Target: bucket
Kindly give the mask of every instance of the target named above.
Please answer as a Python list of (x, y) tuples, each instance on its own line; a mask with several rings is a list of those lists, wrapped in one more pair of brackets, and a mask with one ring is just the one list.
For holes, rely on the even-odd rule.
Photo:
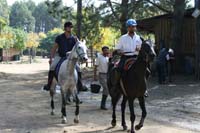
[(95, 83), (91, 84), (90, 83), (91, 92), (94, 93), (99, 93), (101, 86), (98, 84), (93, 84)]

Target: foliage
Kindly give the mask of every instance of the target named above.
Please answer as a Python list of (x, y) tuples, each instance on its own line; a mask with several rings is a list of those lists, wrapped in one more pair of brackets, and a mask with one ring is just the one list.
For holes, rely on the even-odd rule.
[(94, 48), (100, 51), (102, 47), (103, 46), (107, 46), (111, 49), (113, 49), (115, 45), (116, 39), (119, 37), (120, 33), (120, 32), (113, 29), (114, 28), (110, 28), (106, 27), (108, 28), (101, 28), (100, 35), (101, 35), (100, 42), (99, 42), (95, 44), (94, 43)]
[(0, 18), (4, 18), (4, 20), (7, 24), (8, 23), (9, 15), (9, 9), (7, 3), (7, 1), (5, 0), (0, 0)]
[(49, 52), (53, 45), (55, 40), (56, 36), (62, 33), (64, 31), (62, 29), (54, 28), (54, 29), (48, 32), (45, 38), (44, 38), (40, 40), (40, 44), (39, 48), (47, 52), (48, 51)]
[(0, 0), (0, 32), (1, 34), (1, 30), (7, 25), (9, 21), (8, 22), (9, 18), (8, 20), (9, 16), (9, 9), (7, 3), (7, 1), (5, 0)]
[(3, 29), (1, 34), (0, 35), (0, 48), (6, 48), (4, 49), (15, 48), (21, 50), (25, 48), (26, 34), (23, 30), (17, 29), (12, 28), (7, 26), (8, 27), (6, 27)]
[(61, 22), (60, 19), (56, 19), (48, 13), (48, 9), (47, 5), (43, 2), (41, 3), (39, 3), (36, 7), (33, 13), (33, 17), (34, 16), (36, 21), (35, 24), (35, 32), (39, 33), (40, 32), (44, 32), (46, 33), (56, 27), (60, 27), (61, 26)]
[(30, 12), (33, 13), (36, 7), (36, 5), (34, 1), (30, 0), (23, 2), (27, 7)]
[(71, 12), (73, 9), (73, 8), (65, 6), (63, 4), (62, 0), (55, 0), (51, 2), (52, 1), (47, 0), (46, 2), (45, 0), (45, 3), (48, 7), (48, 12), (54, 17), (60, 20), (63, 19), (69, 18), (71, 14)]
[(38, 34), (38, 35), (40, 39), (41, 40), (47, 37), (45, 33), (41, 32)]
[(13, 47), (19, 50), (21, 50), (25, 49), (26, 45), (25, 47), (25, 43), (27, 39), (27, 33), (25, 31), (18, 29), (13, 29), (15, 36), (14, 40), (15, 40), (14, 46)]
[[(133, 18), (137, 20), (151, 17), (167, 13), (172, 13), (174, 9), (173, 8), (175, 0), (120, 0), (116, 1), (112, 0), (101, 0), (105, 2), (99, 6), (99, 9), (102, 16), (103, 14), (102, 22), (103, 26), (109, 26), (113, 27), (117, 29), (121, 28), (121, 32), (123, 35), (126, 31), (125, 23), (128, 18)], [(184, 1), (187, 3), (188, 3), (189, 0)]]
[(84, 16), (82, 20), (82, 30), (81, 30), (83, 38), (86, 38), (87, 45), (91, 46), (96, 43), (100, 41), (100, 17), (98, 9), (92, 5), (89, 6), (84, 8), (83, 9), (83, 16)]
[(21, 2), (16, 2), (12, 5), (11, 9), (10, 18), (10, 26), (15, 28), (19, 28), (24, 30), (28, 32), (34, 31), (35, 19), (32, 15), (31, 11), (30, 11), (25, 3)]
[(3, 48), (8, 49), (12, 47), (13, 47), (14, 43), (14, 38), (15, 36), (13, 31), (12, 28), (8, 27), (5, 27), (2, 31), (2, 33), (0, 35), (0, 48)]
[(36, 33), (30, 32), (32, 33), (28, 33), (27, 37), (26, 46), (28, 48), (37, 48), (39, 45), (39, 37), (37, 33)]

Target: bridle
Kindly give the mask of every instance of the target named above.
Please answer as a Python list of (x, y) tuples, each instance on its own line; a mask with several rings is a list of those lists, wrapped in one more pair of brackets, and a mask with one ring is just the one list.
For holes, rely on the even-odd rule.
[(76, 44), (76, 48), (75, 46), (76, 52), (77, 54), (80, 59), (82, 59), (82, 55), (85, 55), (86, 53), (84, 51), (80, 53), (80, 52), (77, 47), (78, 47), (78, 44)]

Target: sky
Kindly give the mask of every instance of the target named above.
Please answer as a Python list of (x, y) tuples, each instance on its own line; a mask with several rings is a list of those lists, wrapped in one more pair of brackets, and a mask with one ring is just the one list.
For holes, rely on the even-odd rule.
[[(74, 0), (63, 0), (67, 2), (63, 3), (68, 6), (74, 6), (75, 8), (75, 5), (73, 1)], [(8, 5), (12, 5), (15, 1), (23, 1), (21, 0), (7, 0)], [(46, 0), (31, 0), (33, 1), (37, 4), (44, 1)], [(190, 0), (190, 4), (194, 5), (194, 0)], [(96, 2), (94, 2), (99, 4), (97, 1), (99, 0), (96, 0)], [(25, 1), (26, 1), (27, 0), (25, 0)]]
[[(73, 6), (74, 4), (73, 0), (63, 0), (68, 2), (64, 3), (69, 6)], [(7, 0), (8, 5), (12, 5), (15, 1), (23, 1), (23, 0)], [(41, 2), (45, 1), (47, 0), (31, 0), (33, 1), (37, 4)], [(24, 1), (28, 1), (29, 0), (25, 0)], [(53, 0), (51, 0), (51, 1), (52, 1)]]

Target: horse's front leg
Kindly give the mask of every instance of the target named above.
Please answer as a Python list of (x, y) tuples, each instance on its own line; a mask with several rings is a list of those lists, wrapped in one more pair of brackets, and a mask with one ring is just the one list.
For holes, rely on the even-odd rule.
[(123, 129), (123, 130), (127, 130), (127, 127), (125, 119), (125, 111), (127, 99), (124, 95), (123, 98), (121, 105), (121, 110), (122, 124), (121, 122)]
[(76, 107), (75, 114), (74, 123), (79, 123), (79, 107), (80, 101), (77, 94), (75, 94)]
[(135, 115), (134, 110), (134, 105), (133, 104), (134, 98), (128, 98), (129, 107), (130, 111), (130, 116), (131, 114), (130, 118), (131, 122), (131, 133), (135, 133), (134, 128)]
[(140, 107), (142, 111), (142, 116), (140, 121), (138, 125), (135, 126), (135, 129), (138, 130), (142, 128), (144, 123), (145, 118), (147, 114), (145, 105), (145, 101), (144, 97), (140, 97), (138, 98)]
[(117, 103), (119, 100), (121, 96), (122, 95), (118, 94), (116, 95), (112, 97), (111, 96), (112, 104), (112, 110), (113, 108), (112, 119), (111, 124), (114, 128), (116, 125), (116, 107)]
[(50, 90), (51, 102), (51, 115), (52, 115), (56, 114), (54, 112), (55, 107), (54, 104), (54, 92), (51, 92)]
[(61, 110), (62, 116), (62, 122), (64, 125), (67, 121), (66, 110), (66, 101), (64, 92), (61, 90), (62, 104)]
[(53, 80), (52, 84), (50, 88), (51, 104), (51, 110), (52, 108), (51, 112), (51, 116), (52, 115), (56, 114), (54, 112), (55, 107), (54, 104), (54, 100), (55, 88), (56, 84), (54, 80)]

